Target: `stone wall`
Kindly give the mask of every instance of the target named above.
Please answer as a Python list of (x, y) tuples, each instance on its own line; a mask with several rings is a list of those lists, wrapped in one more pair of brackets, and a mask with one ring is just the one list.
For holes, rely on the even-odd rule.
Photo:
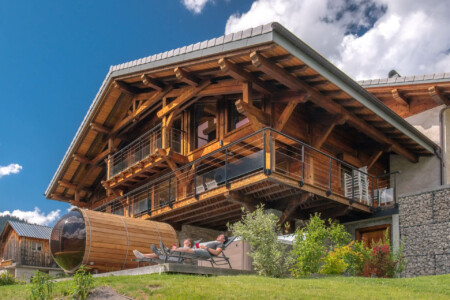
[(434, 189), (413, 194), (398, 197), (399, 209), (400, 236), (405, 242), (404, 254), (408, 260), (408, 265), (403, 275), (407, 277), (425, 275), (433, 275), (450, 273), (450, 186), (444, 186)]

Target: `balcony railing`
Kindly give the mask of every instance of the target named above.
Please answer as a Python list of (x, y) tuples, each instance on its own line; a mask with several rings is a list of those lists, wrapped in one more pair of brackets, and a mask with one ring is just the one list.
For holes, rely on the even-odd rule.
[(139, 188), (96, 209), (102, 211), (124, 214), (123, 203), (129, 203), (127, 210), (138, 216), (166, 206), (171, 206), (177, 201), (194, 197), (198, 198), (201, 194), (223, 186), (229, 186), (234, 182), (259, 172), (263, 172), (268, 175), (273, 173), (296, 181), (300, 190), (306, 184), (323, 190), (328, 196), (335, 194), (348, 199), (349, 203), (358, 202), (369, 207), (378, 207), (394, 203), (396, 198), (395, 191), (395, 173), (374, 176), (367, 173), (366, 169), (359, 169), (349, 164), (271, 128), (265, 128), (229, 144), (153, 181)]
[[(108, 169), (107, 180), (139, 162), (148, 157), (155, 152), (155, 150), (162, 147), (162, 133), (161, 126), (158, 125), (142, 135), (138, 138), (111, 156), (108, 161)], [(169, 132), (169, 146), (176, 152), (182, 154), (184, 147), (184, 132), (175, 128), (171, 128)]]

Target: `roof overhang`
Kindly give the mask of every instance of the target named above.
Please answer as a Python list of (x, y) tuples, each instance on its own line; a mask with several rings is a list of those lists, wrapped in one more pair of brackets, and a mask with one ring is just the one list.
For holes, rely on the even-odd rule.
[(50, 198), (73, 157), (87, 133), (91, 129), (90, 125), (101, 110), (106, 98), (111, 91), (115, 79), (131, 76), (159, 68), (172, 68), (179, 64), (185, 64), (232, 51), (247, 49), (251, 50), (258, 46), (270, 44), (277, 45), (304, 63), (328, 81), (350, 96), (379, 117), (387, 122), (420, 146), (429, 154), (434, 154), (440, 149), (437, 145), (392, 111), (379, 100), (297, 37), (278, 23), (272, 23), (232, 34), (207, 41), (169, 51), (123, 64), (111, 67), (96, 96), (64, 156), (45, 193), (46, 198)]

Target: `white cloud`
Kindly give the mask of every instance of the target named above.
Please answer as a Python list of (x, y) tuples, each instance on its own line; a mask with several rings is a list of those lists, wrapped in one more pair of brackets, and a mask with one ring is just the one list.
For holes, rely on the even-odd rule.
[(36, 208), (35, 206), (34, 211), (29, 211), (15, 210), (11, 212), (9, 211), (0, 212), (0, 216), (7, 216), (7, 215), (16, 217), (27, 221), (34, 224), (44, 225), (48, 225), (52, 223), (60, 217), (60, 210), (51, 211), (50, 213), (46, 214), (43, 212), (37, 207)]
[(183, 5), (190, 11), (196, 14), (197, 14), (201, 13), (203, 9), (208, 2), (212, 2), (212, 0), (182, 0)]
[(4, 176), (6, 176), (12, 174), (16, 174), (20, 172), (21, 169), (22, 171), (22, 166), (21, 166), (18, 164), (10, 164), (6, 166), (0, 166), (0, 178)]
[(412, 75), (450, 71), (450, 6), (447, 1), (437, 0), (424, 1), (420, 0), (315, 0), (257, 0), (252, 5), (249, 11), (242, 14), (236, 14), (229, 17), (225, 29), (225, 34), (276, 21), (282, 24), (352, 77), (356, 79), (387, 77), (387, 73), (393, 68), (403, 75)]

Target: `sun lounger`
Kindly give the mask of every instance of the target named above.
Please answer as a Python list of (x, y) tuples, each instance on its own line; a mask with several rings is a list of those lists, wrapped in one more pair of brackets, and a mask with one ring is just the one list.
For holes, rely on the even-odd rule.
[(209, 258), (201, 257), (193, 253), (180, 252), (174, 251), (166, 252), (166, 258), (167, 262), (171, 262), (170, 261), (184, 264), (188, 263), (189, 264), (193, 264), (198, 261), (206, 261), (210, 262), (211, 266), (212, 267), (224, 265), (228, 265), (231, 270), (232, 267), (228, 257), (225, 255), (224, 250), (234, 241), (235, 237), (231, 237), (224, 245), (224, 248), (221, 253), (217, 256), (213, 256), (213, 255)]

